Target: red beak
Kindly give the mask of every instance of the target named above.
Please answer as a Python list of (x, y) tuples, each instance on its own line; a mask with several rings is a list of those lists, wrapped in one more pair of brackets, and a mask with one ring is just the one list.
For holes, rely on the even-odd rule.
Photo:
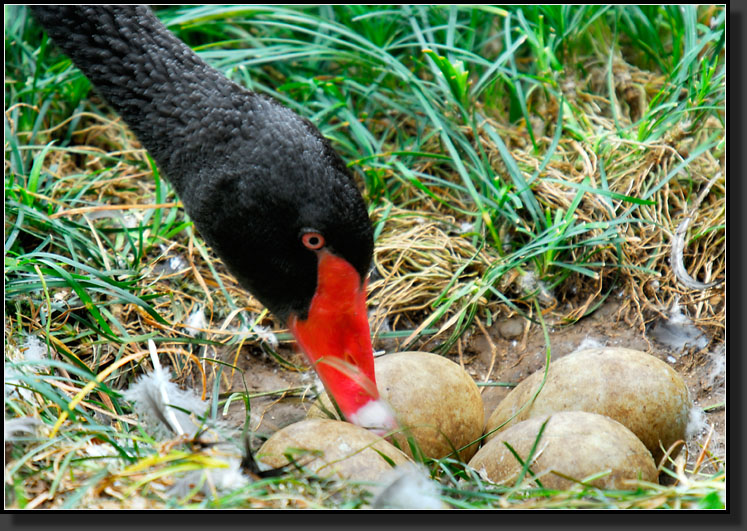
[(333, 397), (346, 419), (361, 426), (385, 431), (397, 427), (390, 409), (380, 401), (375, 379), (373, 354), (366, 308), (366, 284), (352, 265), (344, 259), (323, 250), (318, 253), (318, 271), (317, 288), (306, 319), (302, 320), (293, 315), (289, 319), (288, 325), (299, 345), (315, 369), (329, 394)]

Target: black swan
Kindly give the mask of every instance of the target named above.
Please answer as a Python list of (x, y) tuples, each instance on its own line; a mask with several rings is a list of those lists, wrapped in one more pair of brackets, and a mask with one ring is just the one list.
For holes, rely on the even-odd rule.
[(346, 165), (314, 125), (269, 97), (245, 90), (208, 65), (169, 31), (146, 6), (108, 6), (40, 5), (30, 8), (53, 40), (75, 63), (136, 134), (175, 189), (197, 230), (236, 278), (271, 311), (285, 322), (348, 421), (380, 431), (397, 426), (390, 408), (378, 397), (365, 298), (366, 280), (373, 254), (372, 229), (366, 206)]

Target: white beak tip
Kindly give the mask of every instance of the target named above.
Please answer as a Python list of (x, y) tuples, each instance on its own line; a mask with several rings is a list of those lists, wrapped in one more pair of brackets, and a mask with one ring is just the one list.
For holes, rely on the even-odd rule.
[(380, 399), (370, 401), (360, 408), (353, 414), (349, 418), (350, 422), (367, 429), (380, 436), (384, 435), (399, 428), (393, 411), (387, 403)]

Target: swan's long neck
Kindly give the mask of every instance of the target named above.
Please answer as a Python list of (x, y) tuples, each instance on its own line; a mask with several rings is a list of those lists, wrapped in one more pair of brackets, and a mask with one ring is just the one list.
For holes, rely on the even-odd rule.
[(274, 105), (263, 97), (243, 90), (198, 58), (196, 54), (173, 35), (144, 6), (37, 6), (32, 9), (49, 34), (93, 83), (97, 90), (127, 123), (166, 173), (179, 193), (187, 183), (181, 182), (187, 169), (225, 158), (230, 153), (220, 153), (222, 145), (227, 151), (231, 139), (240, 136), (251, 143), (254, 111)]

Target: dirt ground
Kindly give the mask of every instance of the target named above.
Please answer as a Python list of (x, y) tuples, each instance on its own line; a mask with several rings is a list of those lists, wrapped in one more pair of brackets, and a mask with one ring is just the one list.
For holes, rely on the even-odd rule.
[[(682, 375), (688, 387), (696, 412), (708, 407), (708, 412), (692, 414), (687, 443), (688, 470), (692, 468), (709, 436), (708, 451), (711, 457), (725, 462), (726, 443), (725, 400), (726, 351), (722, 344), (677, 349), (657, 341), (656, 327), (664, 323), (654, 324), (645, 333), (615, 318), (620, 304), (615, 300), (607, 302), (589, 317), (570, 326), (549, 330), (553, 360), (582, 348), (617, 346), (635, 349), (650, 353), (669, 364)], [(495, 322), (488, 330), (490, 340), (477, 328), (463, 339), (461, 357), (455, 348), (449, 358), (463, 365), (476, 382), (502, 382), (510, 386), (481, 386), (486, 419), (513, 386), (534, 372), (544, 368), (545, 344), (541, 328), (517, 316)], [(266, 436), (284, 426), (302, 419), (320, 389), (319, 381), (311, 370), (296, 371), (287, 369), (260, 351), (248, 356), (244, 348), (238, 362), (244, 371), (243, 378), (250, 393), (277, 392), (251, 399), (251, 429), (261, 435)], [(238, 427), (245, 421), (245, 407), (241, 401), (234, 401), (231, 406), (226, 420)], [(303, 357), (289, 344), (281, 345), (277, 351), (292, 363), (306, 367)], [(241, 374), (236, 372), (229, 383), (227, 374), (222, 391), (239, 391), (245, 389)], [(707, 458), (699, 469), (704, 473), (714, 473), (717, 468), (712, 459)], [(226, 361), (233, 362), (235, 349), (225, 353)], [(276, 391), (294, 389), (285, 394)], [(375, 350), (384, 345), (374, 343)], [(258, 446), (262, 440), (256, 440), (254, 446)]]

